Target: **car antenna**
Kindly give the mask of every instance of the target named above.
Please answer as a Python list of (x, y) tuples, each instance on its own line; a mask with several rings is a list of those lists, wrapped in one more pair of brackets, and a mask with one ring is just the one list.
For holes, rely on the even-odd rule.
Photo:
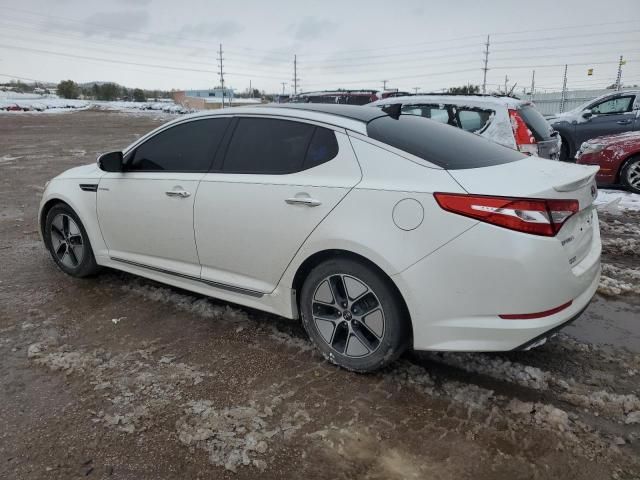
[(398, 120), (401, 113), (402, 104), (400, 103), (394, 103), (396, 104), (391, 104), (386, 106), (382, 108), (382, 111), (386, 113), (387, 115), (396, 120)]

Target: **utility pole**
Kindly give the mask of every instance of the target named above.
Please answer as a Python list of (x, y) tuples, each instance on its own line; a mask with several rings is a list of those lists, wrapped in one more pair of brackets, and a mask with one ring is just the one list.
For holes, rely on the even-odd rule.
[(560, 109), (560, 113), (564, 113), (564, 107), (566, 95), (567, 75), (567, 71), (568, 65), (565, 64), (564, 74), (562, 91), (561, 98)]
[(415, 95), (419, 94), (418, 93), (419, 87), (413, 87)]
[(294, 55), (294, 75), (293, 80), (292, 78), (293, 84), (294, 96), (297, 95), (298, 86), (299, 84), (299, 80), (300, 80), (297, 75), (297, 55)]
[(285, 91), (286, 82), (281, 82), (282, 86), (282, 94), (284, 97)]
[(382, 80), (383, 84), (383, 91), (386, 91), (386, 85), (388, 81), (389, 80)]
[(507, 95), (507, 87), (508, 77), (509, 76), (505, 75), (504, 92), (505, 95)]
[(531, 90), (530, 95), (530, 99), (533, 103), (534, 99), (535, 85), (535, 70), (533, 70), (532, 73)]
[(250, 97), (248, 98), (253, 98), (252, 83), (250, 79), (249, 88)]
[(619, 91), (621, 90), (622, 67), (626, 62), (623, 59), (623, 58), (622, 54), (619, 58), (619, 62), (617, 75), (616, 84), (616, 90)]
[(483, 77), (483, 83), (482, 90), (483, 94), (486, 94), (486, 83), (488, 68), (489, 47), (490, 45), (490, 37), (491, 36), (487, 35), (487, 41), (485, 45), (484, 58)]
[(218, 62), (219, 60), (219, 73), (220, 81), (222, 92), (222, 104), (221, 108), (224, 109), (225, 107), (224, 98), (225, 94), (224, 85), (223, 62), (223, 55), (222, 44), (220, 44), (219, 47)]

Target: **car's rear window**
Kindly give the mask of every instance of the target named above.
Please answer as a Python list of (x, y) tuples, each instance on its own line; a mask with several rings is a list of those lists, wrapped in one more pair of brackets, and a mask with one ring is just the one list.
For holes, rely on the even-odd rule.
[(549, 124), (535, 107), (528, 105), (524, 105), (518, 108), (519, 113), (525, 122), (528, 128), (530, 129), (537, 141), (549, 140), (551, 137), (552, 129)]
[(400, 115), (397, 120), (389, 116), (374, 119), (367, 124), (367, 136), (416, 156), (448, 170), (477, 168), (507, 163), (524, 159), (525, 155), (517, 151), (497, 144), (480, 136), (415, 115)]

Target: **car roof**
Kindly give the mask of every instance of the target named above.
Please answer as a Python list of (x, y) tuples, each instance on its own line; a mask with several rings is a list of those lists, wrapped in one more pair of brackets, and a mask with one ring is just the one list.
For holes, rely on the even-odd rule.
[(366, 124), (375, 119), (388, 115), (380, 109), (371, 109), (360, 106), (336, 104), (315, 104), (305, 103), (303, 104), (270, 104), (241, 107), (232, 107), (225, 109), (203, 111), (181, 117), (169, 123), (179, 123), (187, 120), (224, 115), (253, 115), (287, 117), (294, 119), (303, 119), (320, 122), (337, 127), (355, 131), (366, 135)]
[(421, 103), (430, 104), (451, 104), (478, 107), (490, 105), (515, 108), (524, 104), (530, 103), (529, 101), (517, 99), (512, 97), (487, 95), (458, 95), (436, 94), (430, 94), (426, 95), (417, 95), (392, 97), (379, 100), (367, 105), (376, 106), (396, 103), (409, 104)]
[(388, 115), (380, 110), (374, 111), (373, 112), (369, 109), (362, 108), (362, 106), (339, 104), (305, 103), (292, 103), (290, 104), (281, 104), (269, 105), (277, 108), (286, 109), (301, 110), (311, 112), (316, 112), (325, 113), (355, 120), (367, 123), (377, 118)]

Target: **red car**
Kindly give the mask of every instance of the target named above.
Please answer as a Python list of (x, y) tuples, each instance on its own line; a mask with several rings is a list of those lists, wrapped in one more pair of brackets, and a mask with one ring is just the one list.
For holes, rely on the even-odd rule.
[(620, 185), (633, 192), (640, 194), (640, 131), (636, 131), (619, 134), (594, 138), (583, 143), (576, 155), (577, 164), (598, 165), (600, 169), (596, 177), (598, 185)]

